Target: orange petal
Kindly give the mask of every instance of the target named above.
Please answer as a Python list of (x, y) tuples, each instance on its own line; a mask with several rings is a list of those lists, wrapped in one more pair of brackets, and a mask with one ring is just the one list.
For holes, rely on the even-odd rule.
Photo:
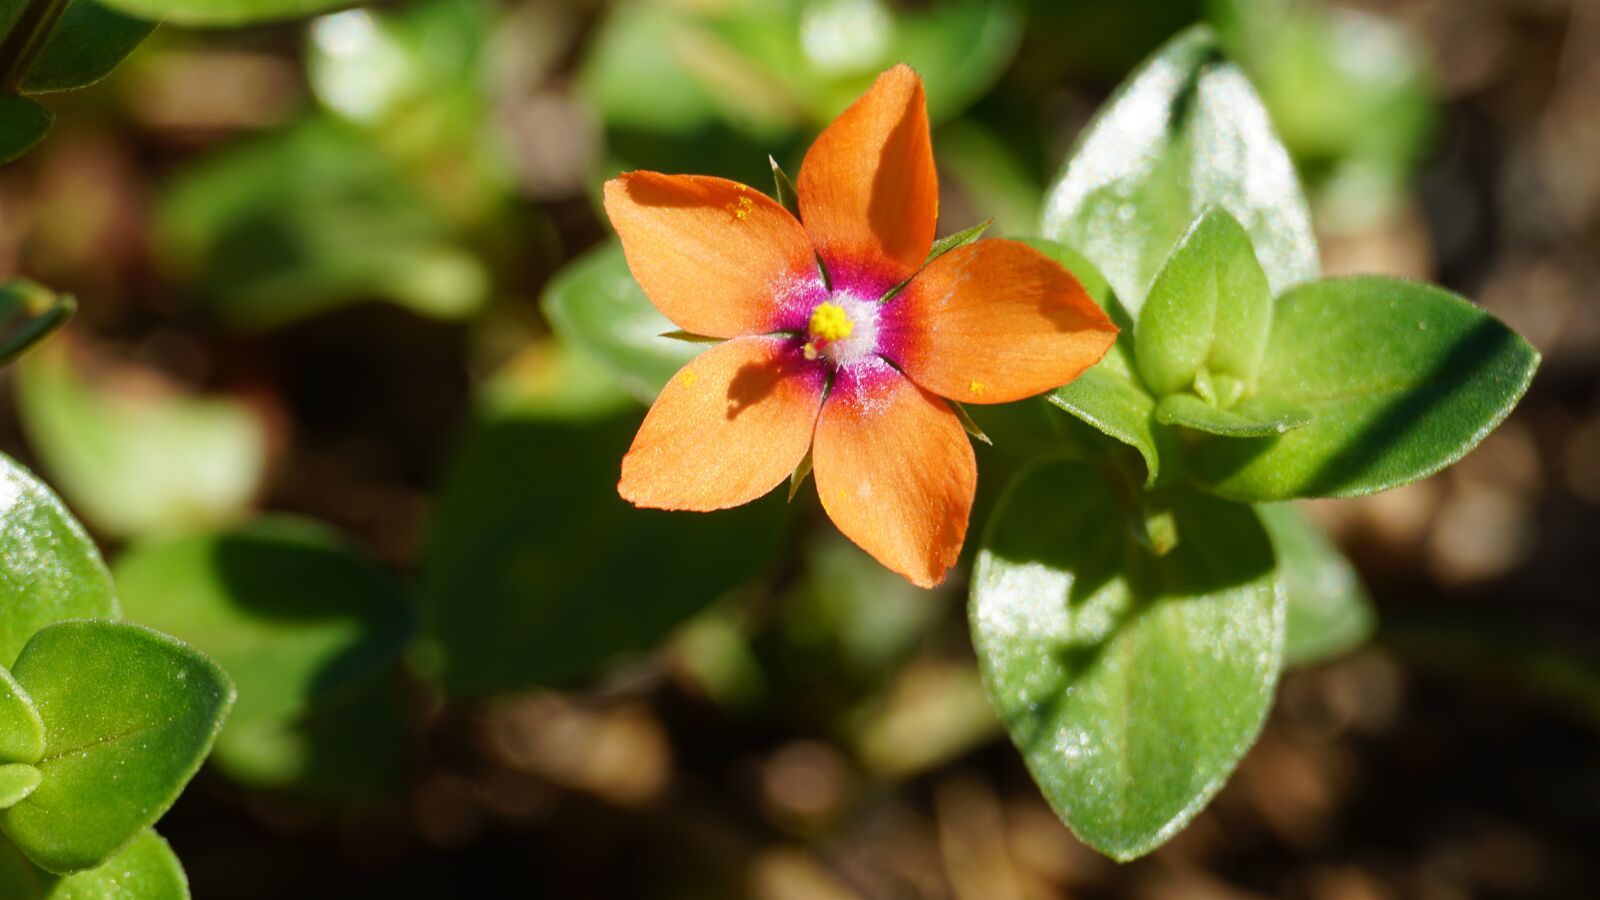
[(912, 274), (924, 261), (934, 240), (938, 208), (938, 187), (921, 78), (907, 66), (900, 65), (880, 75), (873, 87), (820, 133), (804, 158), (797, 185), (803, 223), (837, 287), (872, 280), (872, 290), (886, 289)]
[(813, 448), (814, 477), (825, 510), (843, 533), (886, 566), (922, 588), (942, 583), (946, 570), (956, 562), (965, 537), (976, 484), (975, 456), (962, 426), (948, 405), (884, 364), (857, 379), (841, 371), (818, 421)]
[(672, 176), (637, 170), (606, 182), (604, 193), (605, 209), (619, 237), (631, 272), (658, 310), (688, 332), (720, 338), (776, 331), (777, 299), (797, 281), (815, 280), (815, 257), (808, 238), (797, 220), (780, 205), (757, 190), (729, 180), (703, 176)]
[(824, 375), (816, 363), (806, 361), (792, 343), (780, 338), (751, 337), (732, 340), (709, 349), (678, 372), (655, 400), (622, 464), (619, 494), (638, 507), (706, 511), (742, 505), (767, 493), (789, 476), (806, 454), (822, 398)]
[(971, 403), (1005, 403), (1040, 393), (1070, 382), (1100, 359), (1114, 343), (1118, 330), (1069, 272), (1034, 249), (1014, 241), (984, 240), (946, 253), (920, 271), (884, 312), (882, 351), (919, 385), (944, 397)]

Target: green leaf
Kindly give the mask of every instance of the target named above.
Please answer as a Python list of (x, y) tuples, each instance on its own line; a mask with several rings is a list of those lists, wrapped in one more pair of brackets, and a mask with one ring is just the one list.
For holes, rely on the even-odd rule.
[(9, 364), (65, 325), (76, 312), (76, 301), (69, 295), (59, 295), (31, 281), (17, 279), (0, 284), (0, 365)]
[(166, 842), (152, 830), (146, 830), (99, 867), (64, 877), (52, 875), (34, 866), (14, 847), (0, 838), (0, 884), (8, 889), (7, 900), (189, 900), (190, 895), (186, 876), (178, 860)]
[(221, 27), (240, 26), (262, 22), (302, 18), (355, 5), (360, 0), (104, 0), (106, 5), (134, 16), (158, 21), (164, 19), (173, 24), (198, 27)]
[(127, 617), (170, 634), (211, 656), (233, 679), (239, 694), (227, 731), (270, 725), (279, 727), (354, 692), (395, 666), (413, 630), (414, 615), (400, 589), (382, 569), (358, 555), (336, 532), (310, 521), (278, 515), (225, 531), (159, 538), (135, 545), (118, 558), (112, 570)]
[(30, 637), (43, 627), (65, 619), (97, 617), (112, 618), (119, 614), (111, 579), (95, 545), (58, 498), (33, 475), (10, 458), (0, 455), (0, 599), (0, 666), (11, 666)]
[(568, 345), (589, 355), (605, 368), (629, 393), (649, 402), (682, 366), (707, 348), (704, 344), (673, 340), (665, 335), (675, 330), (675, 325), (655, 308), (629, 272), (619, 243), (611, 242), (587, 253), (567, 265), (548, 285), (541, 303), (555, 333)]
[(39, 770), (30, 765), (21, 763), (0, 764), (0, 810), (12, 806), (28, 797), (40, 784), (41, 778)]
[(88, 86), (106, 77), (154, 30), (160, 18), (159, 14), (135, 18), (109, 8), (96, 0), (71, 0), (30, 68), (21, 86), (24, 94), (71, 90)]
[(1139, 370), (1145, 383), (1159, 397), (1191, 389), (1201, 371), (1235, 377), (1248, 390), (1253, 384), (1269, 336), (1272, 300), (1265, 276), (1255, 258), (1249, 236), (1233, 217), (1219, 207), (1208, 207), (1183, 236), (1155, 278), (1136, 325), (1135, 345)]
[(249, 141), (183, 171), (162, 196), (156, 218), (156, 252), (162, 268), (175, 281), (192, 285), (195, 293), (188, 301), (203, 315), (228, 328), (244, 331), (268, 331), (345, 306), (373, 300), (389, 300), (423, 316), (446, 320), (466, 318), (481, 310), (492, 287), (482, 258), (464, 247), (459, 227), (384, 149), (374, 136), (353, 125), (324, 116), (309, 118), (290, 130)]
[(168, 809), (204, 759), (233, 701), (233, 688), (223, 671), (206, 657), (174, 640), (142, 626), (101, 621), (75, 621), (48, 626), (33, 636), (12, 671), (33, 697), (46, 727), (46, 755), (36, 764), (44, 779), (29, 798), (0, 813), (0, 828), (37, 865), (58, 875), (98, 866), (152, 824)]
[(1257, 437), (1283, 434), (1311, 423), (1311, 416), (1305, 409), (1281, 400), (1249, 398), (1227, 409), (1222, 409), (1191, 394), (1174, 394), (1163, 398), (1156, 407), (1155, 419), (1164, 425), (1179, 426), (1216, 435), (1236, 437)]
[(546, 379), (519, 405), (506, 402), (472, 426), (442, 485), (424, 560), (426, 617), (432, 644), (421, 661), (453, 694), (470, 696), (586, 678), (611, 661), (649, 648), (674, 627), (758, 573), (782, 536), (786, 505), (780, 491), (743, 508), (704, 514), (635, 509), (617, 495), (619, 465), (641, 421), (637, 410), (599, 402), (586, 409), (568, 407), (549, 396), (590, 390), (585, 383), (591, 376), (580, 363), (568, 369), (572, 380)]
[(58, 340), (38, 349), (18, 364), (18, 407), (25, 433), (48, 471), (91, 523), (109, 534), (123, 536), (217, 524), (240, 516), (252, 503), (266, 473), (267, 427), (256, 409), (234, 398), (188, 396), (144, 373), (135, 378), (82, 363), (87, 351)]
[(31, 99), (21, 96), (0, 94), (0, 164), (8, 163), (20, 157), (43, 140), (53, 123), (54, 115), (48, 108)]
[(1284, 655), (1286, 667), (1311, 664), (1340, 656), (1368, 640), (1375, 628), (1375, 617), (1369, 598), (1353, 566), (1322, 532), (1291, 504), (1263, 504), (1256, 507), (1270, 537), (1287, 595), (1287, 610)]
[(1190, 446), (1187, 459), (1195, 481), (1221, 496), (1252, 502), (1323, 496), (1356, 496), (1384, 490), (1428, 476), (1463, 457), (1510, 412), (1529, 385), (1540, 355), (1513, 331), (1467, 301), (1442, 289), (1392, 278), (1360, 277), (1322, 281), (1295, 288), (1277, 300), (1272, 335), (1259, 381), (1258, 396), (1264, 402), (1283, 402), (1304, 408), (1312, 417), (1308, 425), (1278, 437), (1204, 440)]
[(1121, 861), (1156, 848), (1186, 824), (1216, 792), (1260, 732), (1280, 670), (1284, 612), (1268, 539), (1252, 510), (1180, 488), (1169, 496), (1179, 543), (1159, 558), (1132, 542), (1127, 511), (1103, 470), (1051, 461), (1017, 477), (988, 525), (973, 575), (971, 618), (974, 643), (992, 702), (1050, 804), (1083, 841)]
[(1152, 281), (1177, 240), (1206, 206), (1217, 205), (1234, 215), (1249, 234), (1273, 294), (1318, 275), (1317, 252), (1308, 209), (1289, 156), (1274, 133), (1268, 115), (1246, 78), (1235, 66), (1222, 59), (1210, 32), (1200, 26), (1180, 34), (1150, 58), (1093, 120), (1048, 196), (1041, 233), (1078, 249), (1102, 269), (1121, 302), (1137, 317)]
[(44, 724), (31, 698), (6, 668), (0, 667), (0, 763), (36, 763), (43, 755), (45, 748)]

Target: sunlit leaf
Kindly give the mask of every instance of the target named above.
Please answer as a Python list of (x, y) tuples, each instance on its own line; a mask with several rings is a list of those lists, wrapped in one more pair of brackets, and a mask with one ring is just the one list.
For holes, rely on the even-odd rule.
[[(1233, 217), (1220, 207), (1208, 207), (1184, 234), (1156, 276), (1136, 325), (1136, 354), (1141, 378), (1158, 397), (1196, 388), (1197, 375), (1229, 376), (1247, 389), (1253, 384), (1269, 334), (1272, 298), (1246, 232)], [(1232, 406), (1232, 399), (1215, 405)]]
[(55, 622), (79, 618), (115, 618), (119, 612), (109, 574), (95, 545), (57, 497), (27, 470), (8, 457), (0, 456), (0, 599), (0, 666), (10, 667), (30, 637), (40, 629)]
[(1271, 702), (1280, 667), (1284, 613), (1269, 541), (1252, 510), (1179, 488), (1167, 500), (1179, 543), (1162, 557), (1152, 556), (1129, 536), (1129, 513), (1103, 470), (1057, 461), (1041, 465), (1013, 482), (986, 530), (973, 576), (971, 619), (974, 643), (992, 702), (1048, 800), (1079, 838), (1122, 861), (1150, 852), (1183, 827), (1220, 788), (1258, 733)]
[(233, 687), (217, 665), (187, 646), (141, 626), (101, 621), (83, 621), (54, 624), (33, 635), (12, 671), (34, 699), (46, 727), (46, 753), (37, 764), (43, 781), (25, 801), (0, 812), (0, 829), (38, 866), (59, 875), (98, 866), (157, 820), (173, 802), (204, 759), (233, 699)]
[(7, 669), (0, 667), (0, 764), (37, 762), (44, 753), (44, 725), (30, 696), (16, 681)]
[(1174, 38), (1127, 81), (1091, 123), (1047, 198), (1041, 233), (1076, 248), (1104, 272), (1119, 299), (1136, 318), (1152, 282), (1170, 250), (1198, 214), (1210, 204), (1226, 209), (1245, 227), (1273, 293), (1317, 276), (1318, 258), (1308, 210), (1290, 158), (1273, 131), (1268, 115), (1239, 68), (1221, 58), (1211, 33), (1197, 27)]
[(37, 788), (41, 781), (40, 771), (32, 765), (22, 763), (0, 764), (0, 809), (7, 808), (26, 799)]
[(1277, 437), (1208, 439), (1190, 446), (1187, 456), (1194, 480), (1219, 495), (1254, 502), (1321, 496), (1357, 496), (1397, 486), (1428, 476), (1461, 458), (1510, 412), (1529, 385), (1539, 360), (1537, 352), (1515, 333), (1471, 303), (1442, 289), (1392, 278), (1364, 277), (1316, 282), (1293, 289), (1276, 301), (1273, 329), (1256, 393), (1262, 401), (1281, 401), (1307, 410), (1310, 423)]
[(35, 867), (14, 847), (0, 838), (0, 884), (7, 887), (7, 900), (190, 900), (187, 878), (178, 860), (164, 839), (148, 828), (120, 851), (98, 867), (64, 877), (56, 876)]

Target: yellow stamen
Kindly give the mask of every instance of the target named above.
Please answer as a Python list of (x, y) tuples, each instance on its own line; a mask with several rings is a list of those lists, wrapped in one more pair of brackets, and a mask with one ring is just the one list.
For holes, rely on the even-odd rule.
[(851, 335), (855, 324), (842, 307), (832, 303), (821, 303), (814, 311), (809, 322), (809, 331), (818, 344), (845, 339)]

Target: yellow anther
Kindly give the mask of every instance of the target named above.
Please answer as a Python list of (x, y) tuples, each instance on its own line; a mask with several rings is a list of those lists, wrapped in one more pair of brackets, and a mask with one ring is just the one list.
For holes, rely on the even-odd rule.
[(821, 303), (813, 312), (809, 322), (809, 333), (820, 343), (841, 340), (847, 338), (852, 334), (855, 324), (842, 307), (832, 303)]
[(728, 203), (726, 207), (729, 212), (733, 215), (735, 219), (741, 221), (747, 219), (754, 205), (753, 200), (747, 196), (742, 196)]
[(970, 382), (969, 387), (969, 391), (976, 396), (982, 396), (988, 386), (981, 382), (975, 380)]
[(807, 360), (815, 360), (818, 356), (818, 350), (815, 342), (806, 342), (803, 347), (803, 352)]

